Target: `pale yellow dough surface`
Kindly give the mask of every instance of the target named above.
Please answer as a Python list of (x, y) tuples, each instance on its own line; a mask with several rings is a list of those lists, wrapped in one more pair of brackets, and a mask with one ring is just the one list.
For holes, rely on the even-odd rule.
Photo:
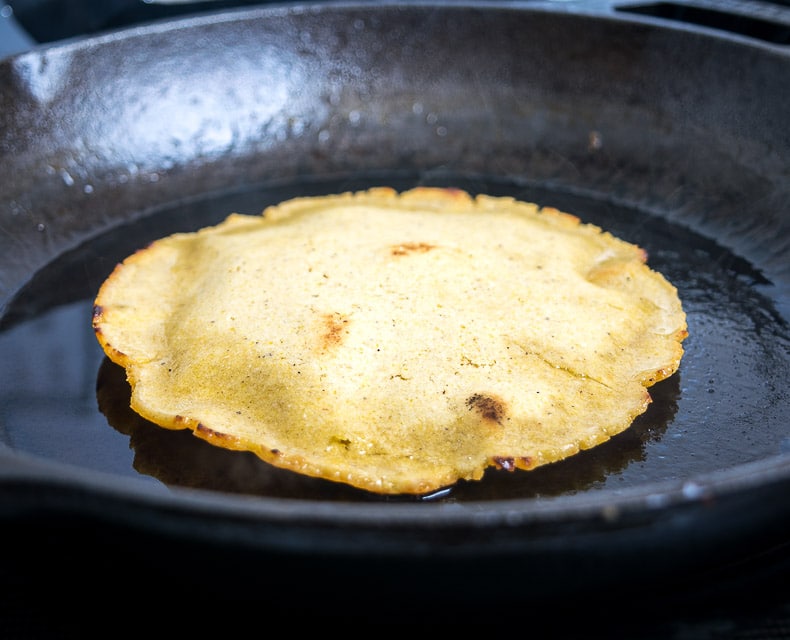
[(646, 388), (677, 371), (681, 360), (687, 321), (674, 285), (646, 265), (644, 251), (570, 215), (508, 198), (469, 195), (457, 190), (418, 188), (401, 194), (384, 187), (362, 192), (289, 200), (256, 216), (233, 214), (217, 226), (164, 238), (124, 260), (104, 283), (96, 297), (93, 321), (98, 340), (109, 358), (126, 368), (135, 412), (170, 430), (187, 428), (219, 447), (251, 451), (273, 465), (382, 494), (423, 494), (465, 480), (479, 480), (487, 467), (529, 470), (594, 446), (627, 428), (651, 401)]

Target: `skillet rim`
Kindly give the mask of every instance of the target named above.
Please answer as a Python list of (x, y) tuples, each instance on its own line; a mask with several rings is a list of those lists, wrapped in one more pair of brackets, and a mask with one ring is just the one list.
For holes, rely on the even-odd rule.
[[(650, 483), (623, 490), (609, 489), (553, 498), (533, 498), (458, 504), (430, 503), (413, 504), (347, 503), (321, 503), (313, 500), (240, 497), (200, 490), (182, 489), (155, 491), (147, 484), (111, 475), (40, 460), (4, 446), (0, 450), (0, 494), (7, 497), (9, 487), (27, 485), (38, 488), (64, 487), (77, 492), (94, 491), (97, 498), (122, 498), (132, 502), (149, 500), (149, 507), (165, 511), (177, 507), (198, 509), (216, 517), (257, 521), (262, 517), (297, 518), (335, 524), (400, 524), (407, 526), (429, 522), (450, 526), (517, 527), (528, 524), (555, 522), (578, 522), (580, 517), (613, 522), (623, 513), (657, 514), (679, 505), (704, 505), (717, 498), (741, 495), (757, 487), (790, 484), (790, 452), (681, 481)], [(271, 5), (252, 9), (224, 10), (216, 14), (176, 19), (78, 40), (38, 46), (33, 51), (15, 55), (0, 61), (0, 65), (10, 65), (23, 56), (41, 54), (51, 50), (80, 49), (156, 32), (162, 33), (208, 22), (215, 24), (218, 17), (230, 21), (243, 20), (274, 12), (287, 13), (325, 9), (327, 4), (301, 3), (297, 5)], [(556, 3), (470, 2), (455, 3), (433, 2), (375, 3), (375, 7), (440, 7), (548, 10), (558, 9)], [(683, 29), (651, 18), (605, 15), (606, 18), (659, 25), (668, 29)], [(332, 8), (373, 6), (364, 2), (332, 2)], [(26, 507), (12, 501), (0, 510), (15, 514)], [(759, 46), (786, 57), (785, 52), (771, 45), (756, 45), (747, 39), (750, 46)], [(745, 43), (743, 38), (719, 34), (708, 35)], [(33, 508), (55, 508), (43, 501)]]

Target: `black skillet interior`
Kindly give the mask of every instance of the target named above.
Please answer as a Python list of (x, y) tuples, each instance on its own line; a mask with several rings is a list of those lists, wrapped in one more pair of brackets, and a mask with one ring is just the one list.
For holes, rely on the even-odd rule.
[[(532, 561), (532, 571), (557, 574), (543, 589), (568, 588), (566, 559), (579, 560), (580, 549), (608, 559), (619, 548), (631, 549), (610, 575), (631, 571), (629, 560), (657, 544), (654, 560), (640, 564), (643, 571), (661, 572), (666, 550), (676, 566), (733, 554), (733, 545), (746, 538), (770, 542), (787, 529), (790, 505), (780, 497), (790, 484), (789, 368), (790, 273), (787, 266), (790, 139), (785, 106), (790, 103), (790, 56), (783, 45), (661, 23), (629, 13), (558, 10), (556, 3), (282, 5), (156, 24), (32, 51), (0, 63), (0, 158), (10, 179), (0, 184), (0, 363), (3, 517), (83, 514), (91, 523), (166, 534), (187, 543), (224, 542), (260, 551), (318, 556), (446, 557), (480, 563), (491, 557)], [(90, 329), (92, 296), (117, 261), (156, 237), (215, 223), (231, 211), (256, 214), (267, 204), (292, 196), (377, 186), (450, 185), (563, 208), (647, 249), (650, 263), (677, 285), (687, 311), (690, 331), (680, 372), (653, 388), (654, 403), (625, 434), (568, 461), (526, 474), (497, 472), (425, 498), (384, 498), (272, 469), (248, 455), (218, 450), (183, 433), (164, 432), (130, 414), (124, 374), (104, 359)]]

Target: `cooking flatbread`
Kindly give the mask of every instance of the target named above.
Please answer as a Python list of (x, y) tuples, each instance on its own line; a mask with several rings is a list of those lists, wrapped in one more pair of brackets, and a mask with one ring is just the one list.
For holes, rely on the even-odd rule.
[(646, 265), (645, 251), (569, 214), (506, 197), (472, 196), (461, 190), (419, 187), (403, 193), (384, 187), (360, 192), (293, 199), (265, 209), (262, 216), (233, 214), (216, 226), (160, 239), (119, 264), (97, 293), (93, 321), (97, 338), (108, 357), (126, 369), (134, 411), (167, 429), (187, 429), (218, 447), (250, 451), (273, 465), (382, 494), (425, 494), (464, 480), (480, 480), (487, 468), (530, 470), (595, 446), (627, 428), (651, 403), (647, 388), (677, 371), (681, 360), (687, 321), (674, 285)]

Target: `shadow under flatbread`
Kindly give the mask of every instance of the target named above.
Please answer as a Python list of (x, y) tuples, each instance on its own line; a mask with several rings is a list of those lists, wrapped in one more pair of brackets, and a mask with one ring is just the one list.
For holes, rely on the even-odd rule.
[(460, 481), (457, 485), (429, 496), (381, 496), (342, 484), (306, 476), (268, 464), (251, 453), (223, 449), (194, 436), (190, 430), (178, 431), (162, 428), (143, 418), (130, 408), (131, 391), (124, 369), (105, 357), (98, 371), (96, 386), (98, 407), (113, 428), (130, 437), (130, 445), (134, 452), (134, 467), (139, 473), (156, 478), (167, 485), (260, 496), (343, 501), (415, 501), (428, 500), (471, 501), (546, 497), (579, 492), (592, 487), (644, 457), (644, 444), (661, 437), (676, 413), (679, 394), (679, 376), (675, 375), (651, 388), (652, 403), (647, 412), (637, 418), (629, 429), (607, 442), (562, 461), (527, 472), (490, 469), (481, 481), (471, 482)]
[(306, 476), (268, 464), (252, 453), (222, 449), (197, 437), (189, 430), (172, 430), (163, 428), (145, 419), (130, 408), (131, 389), (126, 379), (125, 370), (105, 357), (100, 365), (96, 386), (98, 407), (113, 428), (130, 437), (130, 446), (135, 452), (134, 467), (139, 473), (153, 477), (170, 486), (204, 489), (229, 493), (331, 500), (370, 499), (372, 494), (344, 485)]

